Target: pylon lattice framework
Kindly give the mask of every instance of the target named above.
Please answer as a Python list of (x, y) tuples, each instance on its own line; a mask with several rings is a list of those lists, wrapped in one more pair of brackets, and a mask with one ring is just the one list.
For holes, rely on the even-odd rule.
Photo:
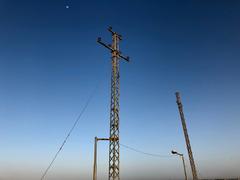
[(183, 106), (181, 101), (180, 94), (179, 92), (176, 92), (176, 96), (177, 102), (176, 100), (178, 107), (180, 116), (182, 124), (184, 134), (186, 143), (187, 151), (188, 151), (189, 159), (191, 167), (193, 178), (193, 180), (198, 180), (197, 172), (194, 160), (192, 151), (190, 143), (190, 140), (188, 134), (186, 123), (183, 111)]
[(107, 45), (101, 41), (101, 38), (98, 38), (98, 42), (102, 45), (107, 48), (111, 51), (112, 59), (112, 64), (111, 85), (111, 94), (110, 115), (110, 127), (109, 148), (109, 180), (120, 180), (120, 169), (119, 171), (120, 163), (120, 155), (119, 134), (119, 107), (120, 85), (119, 64), (119, 62), (120, 58), (125, 59), (123, 60), (129, 61), (129, 57), (126, 57), (122, 56), (120, 51), (119, 50), (119, 42), (122, 38), (120, 37), (122, 36), (117, 33), (112, 31), (112, 30), (111, 26), (108, 30), (112, 33), (112, 45)]

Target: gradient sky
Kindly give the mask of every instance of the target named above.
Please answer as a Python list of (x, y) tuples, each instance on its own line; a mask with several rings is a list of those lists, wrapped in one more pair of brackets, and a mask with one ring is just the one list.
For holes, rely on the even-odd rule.
[[(0, 142), (0, 180), (30, 180), (39, 179), (93, 90), (100, 83), (89, 106), (47, 177), (48, 180), (90, 180), (92, 176), (93, 144), (94, 136), (109, 137), (110, 67), (110, 53), (95, 42), (98, 35), (107, 43), (111, 42), (110, 34), (106, 29), (110, 25), (124, 37), (120, 45), (122, 52), (131, 57), (131, 63), (121, 62), (120, 133), (122, 143), (147, 152), (169, 155), (171, 150), (175, 149), (187, 156), (184, 138), (174, 95), (175, 91), (180, 91), (197, 168), (200, 178), (240, 176), (240, 156), (238, 151), (240, 147), (240, 110), (239, 106), (240, 94), (240, 49), (240, 1), (171, 1), (143, 1), (137, 0), (125, 1), (35, 0), (0, 0)], [(174, 179), (183, 177), (182, 163), (179, 157), (155, 158), (136, 153), (121, 147), (121, 178), (126, 180), (143, 179)], [(99, 145), (98, 171), (99, 179), (106, 179), (108, 171), (108, 144), (102, 141)], [(190, 166), (187, 162), (188, 173), (190, 177)]]

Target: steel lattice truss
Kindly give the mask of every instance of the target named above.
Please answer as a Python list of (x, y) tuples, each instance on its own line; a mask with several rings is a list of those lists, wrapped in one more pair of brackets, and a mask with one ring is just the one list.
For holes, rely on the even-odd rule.
[(129, 61), (129, 57), (124, 57), (119, 50), (119, 42), (121, 39), (121, 35), (120, 35), (115, 32), (113, 32), (111, 26), (108, 30), (112, 33), (112, 43), (111, 45), (107, 45), (101, 41), (101, 38), (98, 38), (98, 42), (102, 45), (107, 48), (111, 51), (112, 59), (112, 64), (111, 85), (111, 95), (110, 116), (110, 127), (109, 148), (109, 180), (120, 180), (120, 172), (119, 168), (120, 162), (120, 155), (119, 134), (119, 107), (120, 85), (119, 64), (119, 60), (122, 59)]
[(119, 39), (117, 35), (115, 33), (113, 36), (113, 49), (116, 50), (112, 52), (112, 66), (111, 87), (111, 95), (110, 124), (110, 133), (109, 154), (109, 180), (118, 180), (119, 178), (119, 153), (120, 155), (119, 148), (119, 96), (120, 94), (119, 89), (120, 91), (119, 82), (119, 59), (117, 55), (118, 49), (118, 43)]
[(187, 148), (188, 153), (189, 157), (190, 164), (191, 166), (193, 178), (193, 180), (198, 180), (197, 172), (196, 167), (194, 161), (193, 155), (190, 143), (190, 140), (188, 134), (186, 123), (183, 111), (183, 106), (181, 102), (180, 95), (180, 93), (178, 92), (176, 92), (177, 103), (178, 107), (181, 120), (184, 134)]

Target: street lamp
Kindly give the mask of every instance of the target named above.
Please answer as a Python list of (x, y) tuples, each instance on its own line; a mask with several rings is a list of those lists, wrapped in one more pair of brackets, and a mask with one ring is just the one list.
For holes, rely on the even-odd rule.
[(176, 151), (172, 150), (171, 152), (172, 154), (180, 156), (182, 158), (183, 166), (184, 170), (185, 180), (187, 180), (186, 166), (185, 163), (183, 154), (179, 153)]

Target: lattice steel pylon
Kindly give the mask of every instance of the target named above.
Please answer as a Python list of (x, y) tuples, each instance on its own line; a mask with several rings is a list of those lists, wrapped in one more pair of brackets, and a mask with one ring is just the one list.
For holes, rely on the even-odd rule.
[(112, 59), (112, 64), (111, 85), (111, 95), (110, 116), (110, 127), (109, 148), (109, 180), (120, 180), (119, 168), (120, 162), (120, 153), (119, 148), (120, 150), (119, 139), (119, 103), (120, 89), (119, 60), (121, 59), (125, 59), (123, 60), (129, 61), (129, 57), (127, 57), (123, 56), (119, 50), (119, 41), (123, 39), (122, 38), (119, 34), (113, 31), (111, 27), (108, 28), (112, 35), (112, 43), (111, 45), (107, 45), (101, 41), (101, 37), (96, 41), (111, 51)]
[(189, 159), (191, 167), (193, 178), (193, 180), (198, 180), (197, 172), (196, 167), (195, 165), (192, 151), (189, 138), (187, 128), (185, 119), (183, 111), (183, 106), (181, 102), (180, 93), (178, 92), (174, 93), (176, 94), (177, 103), (178, 107), (181, 120), (184, 134), (187, 148), (188, 153), (189, 157)]

